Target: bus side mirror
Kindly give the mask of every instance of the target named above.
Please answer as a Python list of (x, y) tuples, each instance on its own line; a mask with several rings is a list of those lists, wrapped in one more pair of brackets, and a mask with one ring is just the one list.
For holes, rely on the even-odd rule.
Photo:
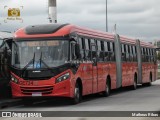
[(75, 54), (78, 60), (79, 59), (81, 58), (80, 50), (80, 48), (79, 44), (76, 44), (75, 47)]

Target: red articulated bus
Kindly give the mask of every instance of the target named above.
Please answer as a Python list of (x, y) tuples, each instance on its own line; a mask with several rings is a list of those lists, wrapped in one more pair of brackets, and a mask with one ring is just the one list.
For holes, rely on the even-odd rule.
[(156, 80), (157, 73), (156, 54), (156, 50), (154, 46), (148, 43), (142, 42), (140, 40), (136, 40), (114, 34), (88, 29), (68, 24), (50, 24), (46, 25), (40, 25), (30, 26), (21, 29), (16, 32), (14, 38), (12, 46), (12, 58), (11, 73), (12, 77), (11, 80), (12, 94), (14, 98), (21, 98), (25, 99), (35, 97), (67, 97), (72, 98), (73, 103), (79, 103), (84, 95), (92, 94), (97, 93), (102, 93), (102, 95), (107, 96), (110, 94), (110, 90), (120, 88), (120, 87), (131, 86), (132, 89), (136, 89), (137, 84), (142, 84), (151, 85), (151, 81), (152, 82)]

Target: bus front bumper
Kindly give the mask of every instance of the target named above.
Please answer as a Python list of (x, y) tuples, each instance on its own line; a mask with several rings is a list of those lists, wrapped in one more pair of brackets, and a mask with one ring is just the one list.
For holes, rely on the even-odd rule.
[(70, 86), (72, 86), (70, 82), (70, 80), (68, 80), (55, 84), (49, 84), (32, 86), (26, 85), (28, 86), (24, 85), (20, 85), (13, 82), (11, 82), (12, 96), (14, 98), (32, 97), (68, 97), (72, 98), (73, 96), (73, 88)]

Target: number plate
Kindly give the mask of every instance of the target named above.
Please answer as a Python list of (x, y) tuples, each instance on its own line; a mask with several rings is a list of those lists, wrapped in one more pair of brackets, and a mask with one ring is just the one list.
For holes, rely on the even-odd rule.
[(32, 95), (33, 97), (42, 96), (42, 93), (32, 93)]

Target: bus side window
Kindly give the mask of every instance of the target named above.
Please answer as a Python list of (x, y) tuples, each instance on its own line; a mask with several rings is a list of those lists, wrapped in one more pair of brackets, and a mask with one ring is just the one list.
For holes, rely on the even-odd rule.
[(152, 62), (152, 52), (151, 47), (149, 50), (150, 62)]
[(149, 48), (145, 48), (145, 57), (147, 63), (148, 61), (148, 53), (147, 49)]
[(131, 54), (130, 49), (130, 45), (128, 45), (128, 60), (130, 63), (131, 59)]
[(136, 48), (135, 46), (132, 46), (133, 52), (133, 60), (135, 63), (136, 59), (136, 50), (135, 52)]
[(148, 48), (146, 48), (146, 62), (149, 62), (148, 57)]
[(154, 53), (153, 49), (151, 49), (152, 51), (152, 62), (154, 62)]
[(129, 59), (129, 56), (128, 45), (125, 45), (126, 51), (126, 60), (128, 63)]
[(145, 63), (147, 61), (146, 56), (146, 48), (144, 48), (144, 57), (145, 55), (144, 59)]
[(125, 55), (124, 48), (124, 44), (122, 44), (121, 47), (122, 57), (122, 61), (125, 61)]
[(149, 52), (150, 62), (152, 62), (152, 56), (151, 49), (149, 49)]
[(143, 52), (143, 62), (145, 62), (145, 50), (146, 49), (142, 48)]
[(108, 51), (112, 51), (110, 49), (110, 42), (107, 42), (107, 45)]
[(133, 62), (133, 47), (134, 46), (130, 45), (130, 61)]
[(155, 63), (157, 59), (156, 58), (156, 50), (154, 48), (153, 51), (154, 61)]
[(104, 60), (107, 61), (108, 61), (108, 46), (107, 42), (104, 42), (104, 52), (105, 50), (104, 55)]
[(113, 41), (112, 46), (112, 55), (111, 58), (112, 56), (112, 61), (115, 61), (115, 45)]
[(137, 47), (135, 45), (134, 49), (135, 47), (135, 61), (137, 61)]
[(143, 48), (141, 48), (141, 52), (142, 58), (142, 63), (144, 60), (144, 55)]
[(144, 56), (144, 61), (147, 62), (147, 57), (146, 48), (144, 48), (144, 52), (145, 58)]
[(153, 62), (153, 54), (152, 49), (150, 49), (151, 51), (151, 62)]
[(91, 48), (91, 54), (92, 60), (95, 58), (97, 58), (97, 45), (96, 40), (92, 39), (91, 40), (91, 46), (92, 50)]
[(147, 48), (147, 57), (149, 63), (150, 61), (149, 52), (149, 48)]
[(108, 52), (107, 50), (108, 54), (108, 61), (111, 61), (111, 49), (110, 42), (107, 42)]
[(151, 62), (150, 53), (150, 48), (148, 48), (148, 52), (149, 62)]
[(99, 61), (103, 61), (104, 59), (103, 49), (102, 51), (103, 48), (103, 44), (102, 46), (103, 42), (101, 41), (97, 41), (97, 53), (98, 59)]
[(85, 38), (85, 50), (86, 60), (91, 60), (90, 50), (89, 47), (90, 49), (89, 45), (90, 47), (89, 43), (89, 39)]
[(149, 53), (148, 49), (150, 48), (147, 48), (146, 50), (147, 54), (147, 58), (146, 56), (147, 62), (150, 62), (149, 57)]
[(150, 48), (148, 49), (149, 57), (149, 62), (151, 62), (151, 57)]
[(100, 57), (102, 60), (103, 62), (104, 60), (104, 41), (101, 41), (101, 50)]
[(71, 43), (71, 59), (74, 60), (76, 59), (75, 50), (75, 43)]
[(84, 49), (85, 51), (84, 46), (85, 48), (84, 43), (84, 39), (83, 38), (79, 38), (78, 42), (79, 42), (80, 49), (81, 59), (84, 60), (85, 58), (85, 52)]
[(127, 51), (125, 43), (124, 45), (124, 52), (125, 58), (124, 56), (124, 61), (127, 61)]

